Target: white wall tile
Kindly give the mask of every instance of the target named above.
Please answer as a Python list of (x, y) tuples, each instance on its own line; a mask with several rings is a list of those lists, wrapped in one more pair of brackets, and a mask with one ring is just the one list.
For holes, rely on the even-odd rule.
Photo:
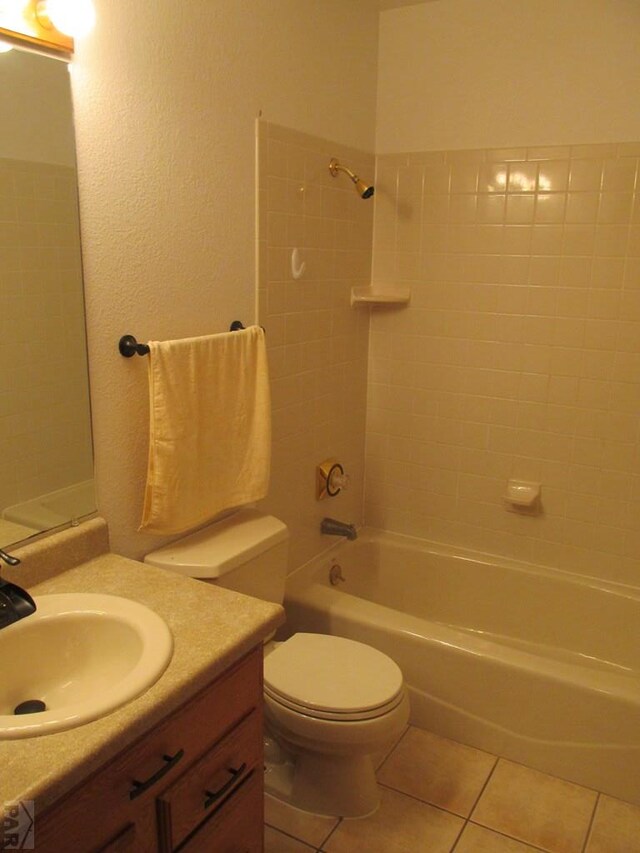
[[(403, 532), (626, 581), (640, 582), (640, 538), (635, 534), (640, 487), (640, 226), (637, 180), (639, 146), (628, 144), (472, 152), (425, 152), (412, 154), (410, 162), (424, 165), (423, 203), (402, 207), (397, 187), (408, 178), (405, 159), (391, 154), (379, 157), (378, 172), (393, 191), (376, 212), (373, 265), (388, 276), (399, 269), (398, 229), (404, 216), (405, 239), (420, 248), (412, 301), (406, 310), (372, 315), (370, 383), (384, 378), (384, 391), (370, 384), (370, 399), (378, 402), (369, 412), (367, 465), (372, 472), (386, 472), (366, 479), (365, 504), (366, 521)], [(542, 481), (543, 513), (529, 518), (506, 512), (501, 496), (510, 476)], [(389, 477), (408, 480), (407, 464), (417, 466), (409, 489), (389, 488)], [(402, 468), (388, 468), (396, 445), (403, 441)]]

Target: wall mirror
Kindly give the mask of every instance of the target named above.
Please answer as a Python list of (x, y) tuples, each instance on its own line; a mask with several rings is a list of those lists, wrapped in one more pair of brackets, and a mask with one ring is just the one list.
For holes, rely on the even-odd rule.
[(0, 54), (0, 544), (2, 548), (41, 532), (70, 523), (94, 511), (93, 464), (73, 121), (69, 68), (65, 62), (41, 54), (15, 49)]

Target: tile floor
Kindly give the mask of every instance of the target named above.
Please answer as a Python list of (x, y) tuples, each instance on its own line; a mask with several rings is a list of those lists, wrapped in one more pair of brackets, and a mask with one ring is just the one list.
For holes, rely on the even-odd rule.
[(287, 806), (267, 795), (265, 814), (265, 853), (455, 853), (632, 853), (640, 853), (640, 808), (430, 733), (410, 726), (395, 746), (379, 763), (378, 780), (381, 790), (381, 806), (373, 816), (361, 819), (336, 819), (311, 815)]

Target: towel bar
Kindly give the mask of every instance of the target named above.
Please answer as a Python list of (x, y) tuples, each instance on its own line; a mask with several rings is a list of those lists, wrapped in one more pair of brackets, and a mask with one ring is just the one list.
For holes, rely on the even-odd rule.
[[(142, 356), (147, 355), (150, 351), (149, 345), (138, 343), (136, 339), (133, 335), (127, 334), (120, 338), (118, 346), (119, 351), (122, 356), (128, 358), (132, 357), (136, 354)], [(245, 328), (241, 320), (234, 320), (230, 325), (230, 331), (244, 330)]]
[(125, 335), (120, 338), (118, 346), (119, 351), (122, 356), (129, 358), (135, 355), (147, 355), (150, 351), (149, 345), (143, 344), (139, 344), (133, 335)]

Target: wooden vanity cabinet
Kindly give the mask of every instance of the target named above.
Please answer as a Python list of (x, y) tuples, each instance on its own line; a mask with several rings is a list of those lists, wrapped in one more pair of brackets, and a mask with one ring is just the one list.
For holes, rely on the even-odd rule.
[(172, 853), (178, 851), (205, 853), (260, 853), (263, 843), (262, 649), (258, 647), (196, 696), (42, 814), (35, 817), (35, 849), (41, 853), (60, 853), (63, 849), (81, 853)]

